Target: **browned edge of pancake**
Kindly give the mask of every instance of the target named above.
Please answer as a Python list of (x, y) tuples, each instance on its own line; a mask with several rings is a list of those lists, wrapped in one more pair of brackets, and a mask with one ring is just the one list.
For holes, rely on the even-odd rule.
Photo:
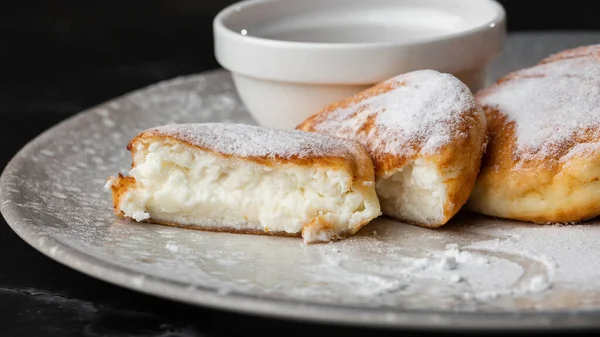
[[(336, 170), (341, 170), (352, 173), (352, 181), (350, 185), (358, 189), (363, 189), (362, 182), (367, 181), (374, 181), (374, 175), (373, 164), (368, 153), (365, 148), (356, 142), (348, 143), (352, 144), (355, 151), (351, 158), (347, 158), (335, 156), (325, 156), (301, 158), (296, 156), (289, 158), (282, 158), (278, 156), (271, 157), (263, 156), (249, 156), (243, 157), (226, 154), (194, 144), (176, 137), (164, 135), (157, 131), (143, 131), (132, 139), (127, 146), (127, 150), (131, 151), (132, 159), (135, 158), (135, 144), (138, 142), (145, 142), (150, 143), (156, 139), (171, 140), (175, 142), (183, 143), (193, 148), (208, 152), (220, 157), (229, 159), (233, 158), (252, 162), (261, 165), (269, 167), (275, 167), (279, 165), (294, 165), (324, 167), (330, 168)], [(132, 167), (135, 167), (135, 162), (132, 161)]]
[[(417, 223), (403, 218), (386, 215), (392, 218), (411, 224), (431, 228), (437, 228), (443, 225), (458, 212), (467, 201), (474, 186), (480, 169), (482, 157), (488, 143), (486, 120), (479, 106), (464, 112), (465, 118), (457, 124), (453, 139), (436, 153), (424, 156), (419, 153), (425, 143), (416, 139), (405, 144), (412, 150), (413, 156), (397, 155), (376, 151), (371, 145), (374, 141), (367, 141), (364, 145), (372, 159), (376, 176), (380, 177), (396, 168), (402, 167), (418, 158), (435, 162), (440, 172), (446, 170), (462, 166), (463, 172), (453, 179), (448, 179), (444, 182), (447, 187), (448, 197), (444, 206), (444, 219), (439, 223)], [(297, 126), (296, 129), (311, 132), (319, 132), (317, 126), (322, 123), (327, 123), (328, 115), (340, 109), (344, 109), (359, 104), (366, 99), (382, 94), (407, 84), (403, 81), (391, 83), (385, 81), (354, 95), (329, 105), (311, 116)], [(375, 114), (374, 113), (356, 133), (368, 134), (373, 131)], [(350, 119), (365, 110), (360, 109), (351, 114)], [(468, 137), (462, 137), (465, 133)]]
[[(556, 144), (553, 155), (538, 159), (524, 159), (520, 156), (523, 152), (517, 151), (516, 127), (515, 122), (509, 121), (507, 115), (494, 106), (481, 103), (484, 98), (502, 89), (503, 85), (523, 78), (544, 80), (544, 75), (527, 75), (523, 72), (538, 66), (569, 59), (578, 58), (589, 58), (597, 60), (600, 68), (600, 46), (585, 46), (556, 53), (545, 58), (532, 67), (514, 71), (502, 77), (489, 87), (481, 90), (474, 95), (486, 114), (488, 122), (488, 134), (489, 142), (487, 150), (484, 155), (474, 197), (485, 196), (489, 194), (502, 195), (507, 198), (516, 198), (531, 193), (541, 194), (550, 186), (556, 183), (569, 183), (571, 192), (590, 181), (579, 181), (573, 172), (569, 172), (569, 176), (563, 177), (559, 176), (567, 163), (560, 161), (573, 147), (580, 144), (600, 141), (594, 134), (594, 126), (560, 144)], [(572, 223), (587, 220), (600, 215), (600, 203), (591, 199), (586, 203), (564, 208), (558, 207), (551, 212), (547, 211), (537, 214), (522, 214), (507, 210), (504, 214), (488, 214), (495, 217), (530, 222), (538, 224), (561, 223)], [(478, 201), (469, 201), (469, 209), (487, 214)], [(508, 195), (506, 181), (519, 185), (519, 191)], [(600, 153), (594, 153), (589, 156), (589, 162), (600, 163)]]
[[(316, 218), (311, 220), (308, 225), (303, 227), (301, 232), (295, 233), (290, 233), (283, 231), (275, 231), (252, 229), (238, 229), (231, 227), (220, 227), (197, 225), (186, 225), (173, 222), (157, 220), (150, 218), (137, 223), (155, 224), (159, 225), (184, 229), (188, 229), (208, 232), (229, 233), (234, 234), (259, 235), (285, 237), (291, 237), (298, 238), (303, 236), (304, 230), (315, 222)], [(353, 235), (359, 232), (364, 226), (371, 221), (365, 221), (354, 228), (331, 236), (331, 241), (337, 241)], [(122, 212), (118, 211), (115, 207), (115, 213), (119, 218), (136, 222), (136, 221), (129, 217), (124, 216)], [(314, 241), (311, 243), (325, 243), (330, 241)], [(323, 229), (328, 229), (328, 226), (323, 226)]]

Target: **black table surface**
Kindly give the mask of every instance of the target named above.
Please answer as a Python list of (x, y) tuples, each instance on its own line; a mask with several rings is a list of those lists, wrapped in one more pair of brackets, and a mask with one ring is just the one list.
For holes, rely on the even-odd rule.
[[(118, 23), (113, 25), (111, 30), (99, 30), (112, 18), (109, 10), (95, 16), (80, 15), (78, 20), (54, 20), (52, 24), (28, 26), (16, 23), (34, 16), (43, 21), (43, 15), (34, 10), (1, 15), (0, 30), (3, 45), (0, 49), (0, 169), (27, 142), (43, 131), (75, 113), (114, 97), (155, 82), (185, 74), (197, 73), (218, 67), (212, 54), (212, 43), (208, 38), (183, 42), (175, 38), (165, 38), (160, 25), (179, 27), (175, 21), (159, 21), (156, 28), (143, 33), (147, 38), (143, 41), (121, 36)], [(37, 252), (14, 234), (2, 219), (0, 223), (0, 336), (238, 336), (272, 334), (290, 334), (344, 336), (415, 334), (419, 332), (377, 330), (289, 321), (225, 312), (178, 303), (138, 293), (97, 280), (70, 269)], [(197, 31), (210, 31), (210, 20), (214, 11), (223, 6), (222, 2), (198, 20)], [(138, 7), (126, 6), (120, 10), (130, 12), (133, 20)], [(98, 20), (85, 25), (89, 17)], [(53, 10), (50, 5), (36, 9)], [(153, 21), (152, 15), (146, 13), (147, 20)], [(78, 2), (63, 1), (75, 6)], [(171, 29), (172, 36), (179, 36)]]

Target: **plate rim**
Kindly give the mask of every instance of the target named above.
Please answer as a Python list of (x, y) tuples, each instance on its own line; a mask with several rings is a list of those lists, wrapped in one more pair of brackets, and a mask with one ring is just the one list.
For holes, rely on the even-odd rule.
[[(177, 81), (189, 80), (214, 74), (228, 74), (226, 70), (218, 69), (201, 73), (171, 78), (130, 92), (86, 109), (54, 125), (33, 138), (13, 156), (3, 170), (0, 180), (0, 212), (11, 229), (24, 241), (38, 251), (56, 261), (72, 269), (87, 275), (118, 286), (149, 295), (193, 305), (250, 315), (258, 315), (271, 318), (284, 319), (317, 323), (329, 323), (350, 326), (385, 328), (425, 328), (429, 330), (513, 330), (518, 329), (537, 330), (581, 328), (600, 328), (600, 309), (555, 310), (508, 312), (479, 312), (473, 311), (429, 310), (365, 307), (296, 301), (265, 296), (231, 292), (223, 293), (217, 288), (202, 286), (191, 287), (185, 283), (160, 277), (155, 275), (135, 271), (88, 254), (45, 234), (41, 235), (30, 229), (30, 225), (22, 221), (21, 210), (12, 203), (11, 194), (6, 192), (6, 187), (10, 181), (8, 172), (14, 171), (27, 158), (27, 154), (58, 130), (69, 127), (76, 120), (85, 117), (106, 104), (124, 99), (130, 96), (157, 86), (173, 84)], [(135, 278), (140, 279), (139, 283), (130, 281)]]

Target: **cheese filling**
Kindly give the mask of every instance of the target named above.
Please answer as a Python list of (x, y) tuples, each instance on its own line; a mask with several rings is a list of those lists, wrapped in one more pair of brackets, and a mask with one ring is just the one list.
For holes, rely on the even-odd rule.
[(379, 215), (379, 205), (376, 198), (364, 195), (353, 186), (353, 178), (349, 172), (326, 167), (285, 164), (281, 166), (270, 166), (232, 157), (227, 157), (167, 140), (156, 140), (149, 144), (141, 142), (136, 143), (134, 161), (136, 165), (129, 173), (137, 182), (121, 196), (119, 207), (125, 215), (139, 221), (151, 218), (157, 221), (175, 223), (181, 225), (240, 230), (253, 230), (281, 232), (293, 234), (300, 233), (307, 226), (313, 228), (304, 235), (307, 241), (327, 241), (337, 235), (356, 232), (358, 226)]
[(447, 197), (447, 189), (444, 183), (444, 179), (433, 164), (428, 165), (425, 161), (419, 159), (391, 172), (385, 177), (378, 179), (376, 186), (377, 192), (381, 202), (381, 206), (384, 213), (416, 223), (425, 224), (433, 224), (442, 222), (444, 218), (444, 207)]

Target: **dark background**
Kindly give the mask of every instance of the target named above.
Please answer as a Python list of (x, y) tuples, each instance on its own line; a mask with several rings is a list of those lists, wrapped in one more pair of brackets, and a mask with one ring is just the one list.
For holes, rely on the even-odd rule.
[[(0, 169), (29, 140), (59, 121), (84, 109), (143, 86), (180, 75), (200, 72), (218, 67), (212, 51), (212, 19), (219, 10), (235, 1), (181, 0), (119, 1), (55, 0), (51, 1), (12, 1), (0, 6)], [(226, 313), (179, 304), (139, 294), (98, 281), (71, 270), (47, 258), (24, 243), (0, 219), (0, 336), (238, 336), (293, 332), (311, 335), (321, 335), (326, 332), (333, 335), (358, 336), (376, 332), (359, 329), (329, 327), (279, 321)], [(540, 30), (600, 30), (600, 21), (593, 1), (539, 1), (501, 0), (507, 11), (509, 32)], [(376, 331), (391, 336), (391, 332)]]

